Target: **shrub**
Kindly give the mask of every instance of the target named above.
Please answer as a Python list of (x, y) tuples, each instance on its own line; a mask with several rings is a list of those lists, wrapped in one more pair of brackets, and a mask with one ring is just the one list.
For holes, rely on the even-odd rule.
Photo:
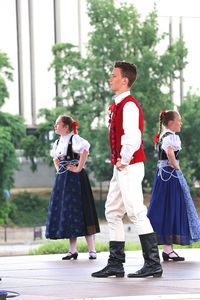
[(41, 198), (37, 195), (27, 192), (23, 192), (17, 194), (11, 198), (12, 209), (11, 210), (9, 214), (9, 218), (12, 223), (18, 226), (34, 226), (35, 224), (40, 225), (40, 226), (45, 224), (47, 216), (48, 207), (49, 199), (45, 198)]

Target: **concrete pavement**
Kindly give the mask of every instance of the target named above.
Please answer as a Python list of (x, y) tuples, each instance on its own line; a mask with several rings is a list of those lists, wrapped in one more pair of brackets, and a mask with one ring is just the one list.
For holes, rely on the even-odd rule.
[(33, 256), (12, 256), (0, 257), (0, 262), (1, 268), (0, 275), (2, 278), (0, 285), (0, 290), (11, 290), (20, 293), (20, 296), (15, 298), (21, 300), (65, 300), (69, 299), (74, 300), (82, 299), (87, 300), (112, 300), (116, 299), (127, 300), (170, 300), (177, 299), (188, 300), (196, 299), (200, 300), (200, 249), (179, 249), (178, 252), (186, 258), (186, 262), (168, 262), (162, 263), (164, 271), (162, 278), (153, 278), (135, 279), (127, 278), (128, 273), (138, 270), (143, 264), (143, 260), (141, 251), (127, 251), (125, 267), (126, 275), (124, 278), (95, 278), (91, 277), (91, 273), (104, 267), (107, 261), (108, 253), (104, 252), (98, 254), (97, 260), (88, 260), (88, 253), (80, 253), (76, 261), (62, 261), (62, 254)]

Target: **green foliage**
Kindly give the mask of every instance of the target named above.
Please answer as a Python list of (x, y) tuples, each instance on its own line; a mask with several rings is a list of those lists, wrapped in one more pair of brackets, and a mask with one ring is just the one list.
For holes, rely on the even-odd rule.
[[(71, 44), (68, 43), (64, 44), (58, 44), (53, 47), (52, 50), (54, 57), (54, 59), (49, 69), (53, 68), (55, 72), (55, 79), (58, 84), (59, 81), (61, 90), (61, 95), (56, 98), (57, 102), (59, 106), (64, 104), (68, 106), (76, 105), (84, 94), (87, 87), (87, 84), (85, 70), (85, 60), (81, 56), (77, 49), (78, 48)], [(65, 103), (63, 101), (65, 98)]]
[[(25, 126), (23, 125), (23, 121), (21, 117), (11, 115), (11, 114), (0, 111), (0, 224), (6, 224), (11, 208), (10, 202), (6, 201), (5, 196), (5, 190), (9, 190), (13, 187), (14, 179), (14, 173), (18, 165), (16, 157), (16, 150), (20, 145), (20, 141), (22, 137), (25, 133)], [(6, 83), (7, 80), (12, 80), (12, 71), (13, 69), (6, 54), (0, 51), (0, 107), (4, 104), (6, 99), (9, 95)]]
[(180, 154), (180, 159), (181, 167), (185, 176), (186, 176), (187, 180), (190, 184), (194, 184), (196, 181), (200, 181), (200, 158), (199, 153), (200, 143), (198, 138), (200, 135), (200, 96), (194, 95), (189, 92), (187, 96), (184, 100), (182, 104), (179, 109), (179, 111), (182, 117), (183, 126), (180, 135), (182, 143), (182, 150)]
[[(154, 156), (154, 152), (152, 139), (158, 127), (158, 121), (159, 113), (162, 108), (168, 109), (172, 109), (172, 101), (169, 95), (169, 90), (170, 78), (178, 78), (177, 72), (184, 68), (186, 64), (185, 58), (187, 53), (183, 40), (178, 40), (168, 47), (168, 33), (159, 34), (158, 30), (157, 15), (156, 8), (146, 18), (143, 23), (133, 4), (122, 4), (116, 8), (114, 0), (102, 0), (98, 1), (92, 0), (88, 0), (88, 12), (92, 29), (88, 46), (88, 61), (89, 75), (91, 79), (91, 94), (95, 96), (93, 103), (98, 100), (103, 105), (99, 108), (101, 111), (105, 110), (105, 103), (110, 95), (107, 80), (114, 61), (119, 60), (134, 62), (138, 68), (138, 78), (133, 88), (132, 93), (142, 106), (145, 117), (145, 134), (144, 138), (145, 144), (145, 151), (147, 155), (146, 168), (146, 185), (151, 184), (156, 164), (156, 160)], [(166, 48), (162, 53), (158, 52), (157, 47), (161, 41), (166, 43)], [(168, 92), (163, 92), (163, 87), (168, 87)], [(102, 139), (96, 142), (101, 143)], [(98, 117), (102, 119), (102, 114)]]
[(41, 144), (37, 137), (33, 136), (34, 135), (30, 135), (28, 136), (27, 136), (22, 139), (22, 143), (25, 157), (30, 159), (31, 163), (31, 168), (33, 172), (36, 171), (37, 167), (35, 160), (36, 157), (40, 157), (40, 152), (39, 150), (41, 146)]
[(6, 79), (11, 80), (13, 79), (12, 75), (12, 71), (13, 69), (10, 63), (8, 56), (0, 50), (0, 107), (5, 103), (5, 99), (8, 98), (9, 94), (6, 84)]
[(10, 206), (5, 197), (5, 190), (10, 190), (13, 185), (14, 178), (14, 172), (17, 166), (17, 162), (15, 154), (15, 149), (12, 140), (11, 132), (10, 128), (1, 126), (3, 127), (0, 127), (0, 224), (3, 224), (7, 220), (10, 208)]
[(44, 198), (44, 199), (36, 195), (27, 192), (23, 192), (16, 195), (11, 199), (12, 207), (12, 209), (9, 214), (9, 220), (14, 224), (18, 226), (34, 226), (35, 224), (43, 226), (45, 224), (47, 217), (49, 199)]
[(12, 187), (13, 181), (12, 174), (14, 169), (17, 165), (17, 161), (15, 155), (15, 149), (13, 144), (12, 141), (10, 129), (6, 127), (0, 127), (0, 150), (1, 148), (0, 155), (0, 178), (1, 182), (0, 187), (5, 187), (6, 186), (8, 190)]
[[(91, 142), (91, 147), (92, 165), (89, 166), (95, 171), (95, 176), (98, 181), (105, 181), (110, 179), (112, 175), (113, 170), (109, 160), (108, 153), (110, 152), (108, 136), (108, 131), (107, 127), (101, 127), (101, 130), (99, 130), (99, 125), (97, 128), (92, 131), (91, 139), (92, 143)], [(97, 138), (94, 137), (98, 137), (98, 142), (97, 139)], [(101, 143), (99, 142), (102, 141)]]
[(56, 118), (57, 120), (58, 115), (66, 113), (69, 114), (69, 111), (66, 112), (66, 107), (61, 106), (50, 110), (45, 108), (40, 110), (39, 117), (43, 117), (46, 121), (37, 125), (37, 129), (35, 135), (29, 135), (24, 137), (21, 142), (21, 147), (23, 148), (25, 157), (30, 160), (31, 164), (31, 168), (34, 172), (37, 168), (37, 164), (36, 159), (41, 157), (51, 165), (52, 163), (52, 159), (50, 156), (50, 149), (54, 140), (58, 137), (56, 135), (54, 132), (54, 125)]
[[(81, 57), (77, 47), (67, 43), (53, 45), (53, 59), (50, 68), (54, 70), (56, 83), (61, 94), (56, 98), (57, 104), (62, 111), (72, 115), (80, 124), (79, 133), (91, 143), (91, 162), (87, 166), (94, 172), (97, 179), (102, 180), (110, 178), (111, 169), (106, 163), (110, 157), (108, 138), (107, 121), (108, 116), (107, 108), (112, 100), (108, 81), (113, 63), (117, 60), (123, 60), (135, 63), (138, 68), (138, 78), (133, 88), (132, 93), (142, 106), (145, 117), (145, 151), (147, 155), (145, 185), (151, 185), (156, 163), (152, 139), (158, 128), (159, 113), (162, 108), (169, 109), (174, 108), (170, 96), (170, 79), (179, 77), (179, 71), (185, 68), (187, 51), (183, 39), (176, 40), (169, 46), (167, 33), (159, 33), (156, 8), (142, 21), (140, 16), (133, 4), (124, 3), (117, 6), (117, 2), (113, 0), (87, 0), (88, 14), (92, 30), (89, 34), (86, 57)], [(58, 113), (58, 108), (51, 113), (47, 110), (40, 111), (47, 121), (42, 127), (48, 129), (50, 117)], [(39, 139), (47, 150), (50, 143), (42, 138), (46, 133), (39, 130)], [(157, 50), (160, 42), (167, 47), (161, 52)], [(51, 122), (55, 121), (58, 115)]]
[(25, 128), (24, 121), (21, 116), (9, 114), (10, 113), (1, 112), (0, 110), (0, 127), (5, 127), (9, 129), (11, 141), (13, 144), (15, 148), (19, 149), (20, 147), (20, 142), (22, 137), (25, 136)]

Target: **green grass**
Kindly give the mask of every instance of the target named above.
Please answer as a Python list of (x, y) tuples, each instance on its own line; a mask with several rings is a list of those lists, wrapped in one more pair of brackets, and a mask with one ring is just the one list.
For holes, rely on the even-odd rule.
[[(50, 241), (43, 244), (36, 249), (30, 251), (29, 254), (32, 255), (36, 255), (55, 254), (65, 253), (68, 249), (69, 245), (69, 241), (67, 240), (59, 240), (55, 241)], [(109, 243), (107, 242), (95, 242), (95, 247), (97, 252), (104, 252), (109, 250)], [(88, 250), (86, 242), (82, 240), (78, 241), (77, 248), (78, 252), (88, 252)], [(141, 249), (140, 245), (127, 242), (125, 248), (126, 251), (132, 250), (137, 250)]]
[[(53, 254), (57, 254), (66, 253), (68, 249), (69, 245), (69, 241), (67, 240), (58, 240), (56, 241), (50, 241), (43, 244), (37, 249), (32, 250), (28, 253), (31, 255), (38, 255)], [(95, 241), (95, 247), (97, 252), (102, 252), (109, 251), (109, 242), (99, 242)], [(126, 242), (125, 245), (125, 250), (127, 251), (131, 251), (140, 250), (141, 248), (140, 244), (128, 242)], [(78, 240), (77, 249), (79, 253), (84, 252), (88, 252), (87, 243), (83, 240)], [(174, 245), (174, 249), (189, 248), (200, 248), (200, 242), (197, 242), (187, 246)], [(162, 246), (159, 246), (159, 249), (162, 249)]]
[(172, 248), (180, 249), (195, 248), (200, 248), (200, 241), (196, 242), (191, 245), (181, 246), (183, 245), (174, 245), (174, 247)]

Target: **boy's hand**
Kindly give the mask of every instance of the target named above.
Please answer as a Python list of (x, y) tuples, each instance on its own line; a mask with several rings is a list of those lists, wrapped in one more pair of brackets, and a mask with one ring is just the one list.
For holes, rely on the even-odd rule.
[(117, 160), (116, 167), (118, 171), (122, 171), (127, 165), (121, 164), (121, 160), (119, 157)]

